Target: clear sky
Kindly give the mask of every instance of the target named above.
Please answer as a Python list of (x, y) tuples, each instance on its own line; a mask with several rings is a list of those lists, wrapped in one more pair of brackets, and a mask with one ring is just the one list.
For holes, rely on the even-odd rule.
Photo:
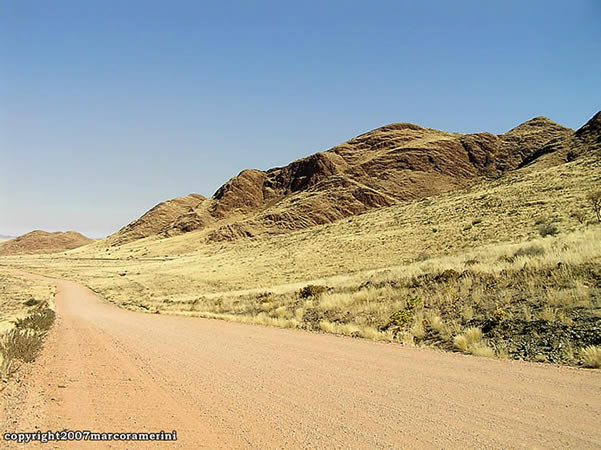
[(266, 169), (333, 146), (360, 133), (393, 122), (411, 122), (432, 128), (463, 132), (488, 131), (500, 133), (539, 114), (575, 129), (601, 108), (601, 4), (600, 0), (488, 1), (277, 1), (17, 0), (0, 2), (0, 234), (19, 234), (35, 229), (80, 231), (96, 238), (112, 233), (162, 200), (197, 192), (208, 196), (243, 168)]

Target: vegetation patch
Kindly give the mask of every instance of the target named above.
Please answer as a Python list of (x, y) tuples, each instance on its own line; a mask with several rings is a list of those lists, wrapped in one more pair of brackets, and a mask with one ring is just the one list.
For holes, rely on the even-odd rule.
[(583, 361), (585, 367), (594, 368), (601, 368), (601, 346), (588, 346), (581, 351), (581, 357)]
[(538, 231), (541, 237), (552, 236), (556, 236), (559, 232), (559, 230), (555, 224), (546, 222), (542, 222), (538, 227)]
[[(352, 216), (352, 220), (339, 220), (281, 234), (215, 242), (206, 238), (213, 229), (169, 237), (151, 238), (105, 248), (103, 241), (70, 252), (67, 259), (63, 255), (3, 257), (2, 263), (81, 281), (118, 305), (145, 311), (208, 317), (390, 341), (404, 345), (430, 346), (451, 351), (504, 358), (587, 366), (591, 347), (601, 347), (599, 324), (601, 317), (601, 230), (589, 194), (598, 190), (601, 161), (598, 156), (582, 156), (568, 163), (550, 167), (527, 166), (493, 182), (475, 182), (464, 189), (406, 202)], [(480, 341), (459, 349), (454, 340), (473, 327), (483, 331)], [(13, 309), (24, 315), (30, 307), (23, 305), (29, 299), (41, 296), (14, 296)], [(418, 297), (422, 302), (412, 306), (410, 300)]]
[(52, 307), (52, 298), (54, 294), (54, 288), (48, 284), (13, 275), (0, 274), (0, 291), (2, 295), (0, 299), (0, 317), (5, 329), (0, 334), (0, 379), (6, 381), (22, 363), (28, 363), (33, 361), (41, 349), (43, 341), (55, 318), (55, 313)]
[(18, 367), (18, 363), (28, 363), (34, 360), (42, 347), (43, 341), (55, 318), (55, 314), (52, 309), (45, 307), (25, 318), (18, 320), (14, 327), (0, 336), (0, 378), (6, 380)]
[(383, 330), (390, 330), (395, 337), (414, 320), (416, 308), (424, 302), (417, 296), (408, 300), (404, 308), (392, 314), (388, 323), (383, 328)]
[[(443, 265), (441, 260), (427, 260), (397, 269), (375, 272), (366, 279), (356, 277), (337, 283), (331, 280), (325, 285), (311, 284), (293, 291), (281, 291), (274, 289), (253, 294), (200, 297), (188, 302), (190, 313), (202, 316), (310, 330), (378, 340), (386, 340), (411, 345), (427, 345), (478, 356), (578, 365), (594, 365), (594, 349), (601, 346), (601, 269), (598, 264), (590, 263), (591, 255), (598, 253), (598, 243), (591, 246), (590, 233), (582, 235), (577, 241), (540, 239), (527, 245), (503, 246), (479, 254), (448, 261)], [(184, 306), (169, 302), (165, 307), (181, 310)]]
[(328, 291), (328, 288), (325, 286), (313, 285), (309, 285), (302, 288), (299, 292), (299, 296), (302, 298), (316, 297)]

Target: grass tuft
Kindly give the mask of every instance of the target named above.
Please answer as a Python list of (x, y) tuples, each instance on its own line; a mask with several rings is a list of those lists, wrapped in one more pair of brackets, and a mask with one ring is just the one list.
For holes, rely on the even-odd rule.
[(580, 351), (580, 355), (585, 367), (594, 368), (601, 368), (601, 346), (588, 346)]
[(453, 341), (454, 347), (463, 352), (482, 357), (494, 357), (495, 353), (494, 349), (490, 348), (486, 343), (482, 342), (482, 338), (483, 334), (481, 329), (476, 327), (470, 327), (465, 329), (463, 333), (454, 337)]
[(494, 358), (495, 354), (494, 350), (483, 343), (479, 342), (468, 347), (469, 352), (474, 356), (483, 357)]

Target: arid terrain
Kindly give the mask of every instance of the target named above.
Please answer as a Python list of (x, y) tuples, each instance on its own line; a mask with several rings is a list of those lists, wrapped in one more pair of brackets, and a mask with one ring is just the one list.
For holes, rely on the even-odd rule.
[(575, 132), (543, 117), (536, 117), (501, 135), (487, 133), (465, 134), (444, 132), (407, 123), (391, 124), (366, 133), (330, 149), (267, 171), (245, 170), (227, 182), (209, 199), (196, 194), (161, 203), (137, 220), (129, 224), (108, 239), (111, 245), (120, 245), (148, 236), (171, 236), (198, 230), (207, 230), (202, 239), (208, 241), (220, 241), (271, 234), (278, 234), (329, 223), (370, 210), (460, 189), (479, 179), (494, 179), (523, 167), (538, 168), (563, 163), (600, 149), (598, 139), (601, 114), (597, 114), (584, 126)]
[[(21, 383), (11, 383), (4, 392), (3, 429), (35, 430), (62, 429), (67, 424), (74, 430), (178, 431), (178, 448), (297, 448), (368, 447), (439, 448), (596, 447), (601, 437), (598, 421), (601, 410), (601, 381), (595, 371), (484, 359), (325, 335), (193, 318), (142, 314), (120, 309), (99, 299), (91, 291), (72, 282), (56, 281), (58, 320), (36, 365), (28, 368)], [(130, 448), (113, 442), (105, 447)], [(45, 448), (65, 448), (61, 445), (45, 444)]]
[(5, 255), (21, 254), (40, 253), (54, 253), (72, 249), (83, 246), (93, 241), (79, 233), (73, 231), (63, 232), (51, 232), (53, 233), (37, 230), (26, 234), (0, 243), (0, 256)]
[[(245, 205), (249, 188), (234, 188), (240, 177), (230, 180), (210, 199), (193, 195), (160, 204), (112, 236), (69, 251), (47, 255), (17, 255), (2, 258), (2, 264), (82, 282), (112, 302), (133, 310), (217, 318), (401, 342), (407, 345), (426, 345), (485, 356), (580, 365), (585, 363), (581, 351), (601, 344), (600, 274), (601, 232), (590, 200), (601, 180), (599, 113), (575, 133), (543, 118), (533, 119), (503, 135), (443, 133), (405, 124), (385, 127), (363, 135), (320, 155), (343, 154), (349, 160), (373, 161), (384, 156), (425, 162), (423, 166), (408, 169), (400, 162), (399, 174), (428, 178), (412, 184), (412, 195), (398, 191), (388, 206), (359, 209), (348, 217), (300, 225), (292, 213), (303, 203), (306, 217), (317, 217), (324, 208), (338, 207), (349, 191), (327, 186), (341, 175), (325, 175), (317, 184), (301, 181), (318, 176), (323, 168), (319, 163), (307, 173), (297, 168), (316, 156), (265, 173), (260, 191), (267, 192), (265, 177), (281, 181), (283, 173), (296, 175), (286, 178), (289, 185), (276, 200), (214, 219), (227, 190), (238, 197), (232, 204)], [(254, 235), (234, 235), (222, 240), (224, 227), (232, 230), (244, 223), (259, 223), (267, 210), (288, 217), (285, 227), (261, 226)], [(211, 205), (212, 219), (196, 230), (174, 232), (172, 224), (198, 212), (198, 202)], [(449, 141), (457, 152), (445, 156), (445, 169), (418, 155), (439, 154)], [(450, 173), (457, 183), (442, 188), (433, 181), (439, 171)], [(467, 141), (487, 139), (478, 164)], [(453, 161), (483, 167), (463, 173)], [(383, 173), (377, 171), (370, 189), (380, 186)], [(388, 197), (393, 198), (393, 185), (388, 185)], [(433, 185), (442, 191), (433, 196)], [(332, 202), (322, 199), (336, 194)]]
[(0, 293), (2, 302), (0, 304), (0, 332), (9, 329), (15, 320), (22, 319), (30, 315), (32, 311), (41, 304), (45, 304), (53, 305), (54, 287), (48, 283), (33, 280), (11, 273), (0, 273)]
[[(539, 116), (501, 135), (448, 133), (408, 124), (392, 124), (364, 134), (331, 149), (268, 171), (247, 170), (227, 182), (210, 198), (195, 194), (163, 202), (106, 239), (48, 246), (16, 246), (20, 238), (0, 243), (5, 321), (32, 314), (24, 304), (30, 291), (57, 285), (56, 319), (38, 361), (16, 372), (23, 383), (7, 382), (3, 420), (25, 426), (109, 428), (124, 424), (146, 428), (181, 429), (182, 444), (230, 447), (596, 447), (600, 441), (601, 393), (601, 357), (601, 226), (598, 218), (601, 183), (601, 116), (600, 112), (576, 132)], [(46, 303), (33, 314), (46, 324)], [(132, 409), (119, 409), (124, 397)], [(30, 295), (41, 301), (49, 292)]]

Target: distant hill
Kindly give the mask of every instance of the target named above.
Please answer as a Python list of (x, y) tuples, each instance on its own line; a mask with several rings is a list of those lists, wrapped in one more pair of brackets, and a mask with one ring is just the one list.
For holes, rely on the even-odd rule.
[(469, 134), (444, 132), (408, 123), (396, 123), (373, 130), (327, 150), (266, 171), (247, 169), (228, 181), (209, 199), (195, 194), (161, 203), (139, 218), (108, 238), (107, 244), (118, 245), (152, 235), (171, 236), (196, 230), (207, 229), (206, 239), (215, 241), (269, 234), (277, 234), (331, 222), (366, 211), (462, 188), (477, 179), (496, 179), (512, 171), (560, 164), (572, 160), (585, 152), (598, 151), (601, 147), (601, 113), (597, 113), (587, 124), (575, 132), (544, 117), (536, 117), (500, 135), (485, 132)]
[(12, 236), (4, 235), (0, 234), (0, 241), (12, 239), (16, 238), (14, 237), (16, 236)]
[(80, 247), (94, 241), (77, 232), (72, 231), (64, 232), (48, 232), (37, 230), (0, 243), (0, 255), (8, 255), (38, 253), (55, 253)]

